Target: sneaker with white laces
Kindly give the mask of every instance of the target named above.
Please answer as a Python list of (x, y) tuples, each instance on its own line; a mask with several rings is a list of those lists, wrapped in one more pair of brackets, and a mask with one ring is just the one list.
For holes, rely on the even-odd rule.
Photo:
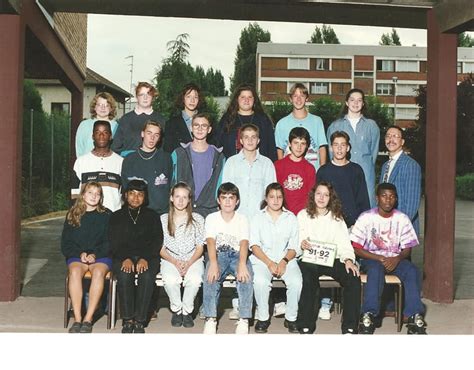
[(244, 319), (240, 318), (236, 324), (236, 327), (235, 334), (249, 334), (249, 324), (248, 319)]
[(286, 311), (286, 302), (279, 302), (274, 304), (274, 309), (273, 316), (276, 317), (282, 317), (285, 315)]
[(427, 335), (426, 334), (426, 323), (422, 314), (416, 314), (410, 317), (409, 317), (407, 325), (407, 334)]
[(216, 318), (206, 318), (205, 321), (206, 319), (204, 326), (203, 334), (216, 334), (217, 328), (217, 322)]
[(320, 310), (319, 308), (318, 318), (322, 320), (330, 320), (331, 318), (331, 316), (330, 307), (325, 306), (321, 306)]

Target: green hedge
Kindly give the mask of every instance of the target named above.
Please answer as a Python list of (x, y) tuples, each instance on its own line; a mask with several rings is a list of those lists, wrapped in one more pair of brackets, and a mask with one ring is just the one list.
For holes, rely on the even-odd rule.
[(461, 176), (456, 177), (456, 196), (460, 198), (470, 200), (474, 200), (474, 173), (468, 173), (468, 174)]

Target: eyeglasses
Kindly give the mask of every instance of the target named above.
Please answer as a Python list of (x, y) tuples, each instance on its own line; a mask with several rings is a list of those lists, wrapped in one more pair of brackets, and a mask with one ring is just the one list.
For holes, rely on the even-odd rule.
[(401, 137), (401, 135), (395, 134), (388, 134), (384, 136), (386, 137), (384, 138), (388, 139), (392, 139), (392, 138), (396, 139), (400, 139)]
[(96, 107), (99, 108), (110, 108), (110, 104), (108, 103), (106, 104), (96, 104)]

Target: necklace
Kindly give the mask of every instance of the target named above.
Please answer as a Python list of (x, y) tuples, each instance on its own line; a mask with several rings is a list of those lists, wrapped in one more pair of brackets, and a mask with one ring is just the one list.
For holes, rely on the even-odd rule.
[(138, 151), (139, 156), (144, 160), (149, 160), (153, 158), (156, 154), (157, 153), (157, 149), (155, 147), (153, 154), (149, 157), (144, 157), (141, 153), (142, 149), (139, 148)]
[(111, 156), (113, 152), (109, 149), (109, 151), (107, 152), (99, 152), (95, 150), (97, 149), (93, 149), (92, 151), (93, 155), (97, 156), (98, 157), (107, 157)]
[(138, 212), (136, 218), (135, 216), (135, 220), (133, 217), (130, 211), (130, 209), (128, 206), (128, 212), (131, 219), (134, 224), (136, 225), (137, 221), (138, 218), (140, 213), (141, 207), (138, 208)]

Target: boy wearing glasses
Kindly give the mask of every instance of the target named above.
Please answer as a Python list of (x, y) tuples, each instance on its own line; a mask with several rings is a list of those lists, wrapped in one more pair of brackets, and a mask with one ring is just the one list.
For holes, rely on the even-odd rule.
[(205, 217), (209, 214), (218, 210), (218, 206), (216, 198), (216, 191), (222, 181), (222, 171), (225, 159), (221, 149), (207, 143), (207, 138), (213, 128), (207, 115), (203, 113), (199, 113), (193, 117), (191, 126), (193, 138), (193, 142), (182, 144), (172, 152), (173, 174), (173, 183), (184, 182), (191, 186), (194, 195), (193, 200), (193, 211)]
[(135, 151), (141, 146), (142, 142), (141, 132), (146, 121), (150, 120), (161, 123), (163, 129), (165, 126), (165, 118), (159, 113), (154, 111), (152, 105), (154, 99), (158, 94), (156, 88), (148, 82), (139, 82), (135, 90), (137, 102), (134, 110), (129, 112), (119, 119), (119, 125), (111, 147), (113, 151), (124, 157)]
[(389, 273), (396, 276), (402, 281), (404, 289), (404, 306), (403, 315), (408, 317), (407, 334), (426, 334), (424, 315), (425, 309), (421, 299), (421, 279), (419, 270), (409, 259), (411, 252), (411, 248), (416, 247), (419, 243), (416, 233), (407, 215), (395, 209), (397, 198), (397, 188), (391, 183), (382, 183), (377, 186), (376, 197), (378, 206), (361, 214), (352, 229), (351, 234), (351, 239), (355, 254), (361, 259), (361, 271), (367, 273), (367, 282), (363, 296), (361, 321), (359, 328), (359, 334), (373, 334), (375, 330), (375, 318), (380, 314), (381, 298), (385, 283), (385, 274)]
[(394, 184), (396, 186), (398, 195), (398, 203), (396, 208), (407, 215), (410, 219), (418, 236), (419, 234), (419, 218), (418, 211), (420, 203), (421, 191), (421, 169), (418, 163), (403, 151), (403, 147), (405, 143), (403, 130), (397, 126), (390, 126), (385, 136), (385, 144), (389, 154), (389, 160), (383, 164), (380, 177), (380, 183), (387, 182)]

